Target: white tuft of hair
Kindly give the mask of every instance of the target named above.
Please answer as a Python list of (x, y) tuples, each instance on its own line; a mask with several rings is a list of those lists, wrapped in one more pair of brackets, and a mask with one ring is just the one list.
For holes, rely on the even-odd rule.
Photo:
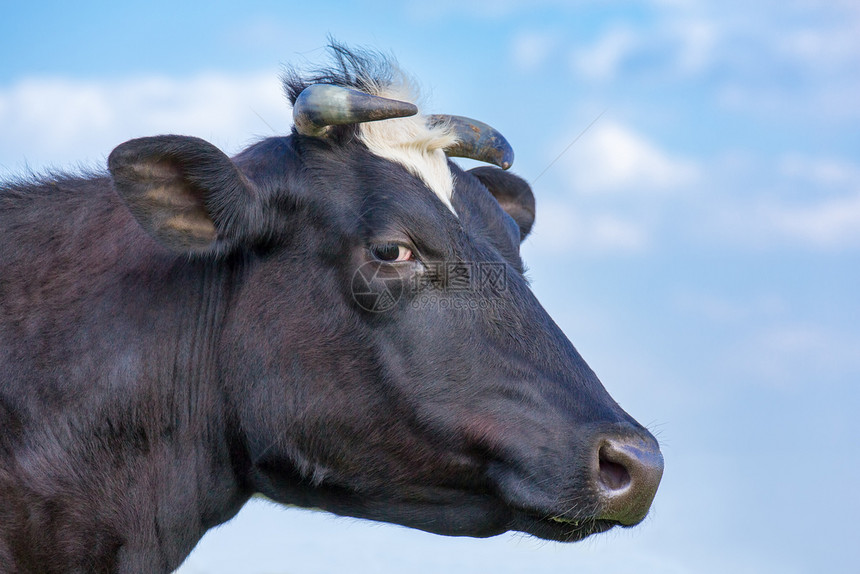
[[(456, 215), (452, 202), (454, 186), (454, 177), (449, 167), (445, 149), (457, 143), (457, 138), (450, 126), (443, 123), (431, 126), (427, 126), (427, 118), (420, 113), (415, 116), (362, 123), (359, 128), (359, 138), (373, 154), (401, 165), (424, 182), (433, 193)], [(397, 74), (397, 81), (390, 86), (381, 86), (378, 95), (388, 98), (417, 103), (417, 92), (404, 74)]]

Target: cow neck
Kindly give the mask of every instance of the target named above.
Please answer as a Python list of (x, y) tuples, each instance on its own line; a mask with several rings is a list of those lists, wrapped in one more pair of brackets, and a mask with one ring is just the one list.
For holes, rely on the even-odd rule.
[(162, 468), (154, 468), (152, 480), (160, 485), (152, 491), (159, 552), (165, 565), (175, 569), (209, 528), (233, 517), (248, 498), (234, 474), (216, 354), (221, 330), (230, 299), (240, 281), (244, 264), (240, 257), (215, 260), (176, 262), (176, 279), (183, 287), (172, 291), (184, 293), (165, 310), (174, 313), (173, 339), (160, 341), (156, 353), (163, 357), (157, 377), (160, 408), (171, 420), (166, 423), (175, 430), (166, 437), (163, 447), (170, 454), (155, 461)]

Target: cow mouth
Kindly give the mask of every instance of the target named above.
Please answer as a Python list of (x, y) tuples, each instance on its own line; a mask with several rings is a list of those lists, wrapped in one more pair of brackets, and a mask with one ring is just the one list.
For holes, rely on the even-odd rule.
[(528, 484), (522, 473), (513, 471), (508, 467), (496, 467), (491, 474), (494, 480), (493, 493), (501, 505), (505, 507), (508, 517), (507, 529), (525, 533), (542, 539), (563, 542), (575, 542), (596, 534), (609, 530), (622, 524), (610, 517), (601, 517), (601, 501), (585, 487), (576, 485), (576, 481), (565, 491), (568, 495), (559, 497), (560, 493), (544, 492), (541, 488)]
[(533, 511), (515, 511), (511, 530), (524, 532), (539, 538), (561, 542), (576, 542), (594, 534), (601, 533), (621, 524), (613, 520), (593, 518), (581, 518), (577, 519), (538, 513)]
[(546, 540), (569, 543), (578, 541), (621, 525), (618, 521), (590, 517), (576, 519), (529, 510), (523, 510), (512, 507), (494, 496), (483, 494), (466, 495), (462, 492), (454, 495), (455, 502), (425, 504), (420, 502), (406, 503), (388, 503), (386, 515), (376, 515), (366, 507), (360, 512), (350, 515), (396, 523), (438, 534), (453, 536), (485, 537), (498, 535), (508, 531), (520, 532)]

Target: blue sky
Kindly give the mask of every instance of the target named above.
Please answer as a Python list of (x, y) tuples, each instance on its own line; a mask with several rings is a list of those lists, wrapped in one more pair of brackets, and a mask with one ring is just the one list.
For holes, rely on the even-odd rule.
[(291, 120), (277, 80), (283, 65), (321, 63), (327, 36), (393, 53), (425, 90), (427, 111), (475, 116), (504, 132), (518, 153), (513, 170), (531, 181), (538, 199), (537, 227), (524, 248), (535, 292), (623, 407), (659, 434), (666, 459), (666, 473), (649, 519), (636, 529), (610, 533), (576, 545), (549, 544), (518, 535), (484, 540), (455, 539), (253, 502), (231, 523), (209, 534), (180, 570), (181, 574), (438, 571), (708, 573), (851, 571), (859, 563), (856, 518), (860, 513), (860, 303), (860, 9), (854, 1), (716, 2), (661, 0), (626, 2), (508, 0), (461, 2), (442, 0), (430, 3), (246, 2), (239, 4), (152, 2), (133, 7), (115, 3), (19, 3), (4, 9), (0, 33), (0, 177), (53, 168), (101, 167), (112, 147), (132, 137), (175, 132), (204, 137), (232, 154), (259, 137), (288, 131)]

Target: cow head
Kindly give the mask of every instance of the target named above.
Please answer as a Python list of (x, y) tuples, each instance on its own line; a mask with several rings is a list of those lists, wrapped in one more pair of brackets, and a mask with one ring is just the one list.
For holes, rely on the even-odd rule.
[(380, 62), (335, 46), (341, 67), (310, 78), (288, 78), (297, 130), (289, 137), (265, 139), (231, 159), (210, 144), (196, 138), (165, 136), (130, 141), (118, 147), (108, 159), (115, 187), (141, 226), (168, 249), (219, 265), (234, 281), (223, 302), (226, 316), (216, 344), (218, 372), (237, 471), (249, 488), (286, 503), (323, 508), (341, 514), (393, 522), (444, 534), (486, 536), (513, 529), (556, 540), (576, 540), (616, 525), (634, 525), (645, 517), (662, 475), (663, 461), (655, 438), (617, 405), (530, 291), (518, 250), (534, 222), (535, 200), (528, 183), (496, 166), (462, 171), (447, 155), (470, 156), (508, 168), (513, 155), (497, 131), (477, 122), (449, 116), (420, 116), (413, 104), (391, 97), (396, 85)]

